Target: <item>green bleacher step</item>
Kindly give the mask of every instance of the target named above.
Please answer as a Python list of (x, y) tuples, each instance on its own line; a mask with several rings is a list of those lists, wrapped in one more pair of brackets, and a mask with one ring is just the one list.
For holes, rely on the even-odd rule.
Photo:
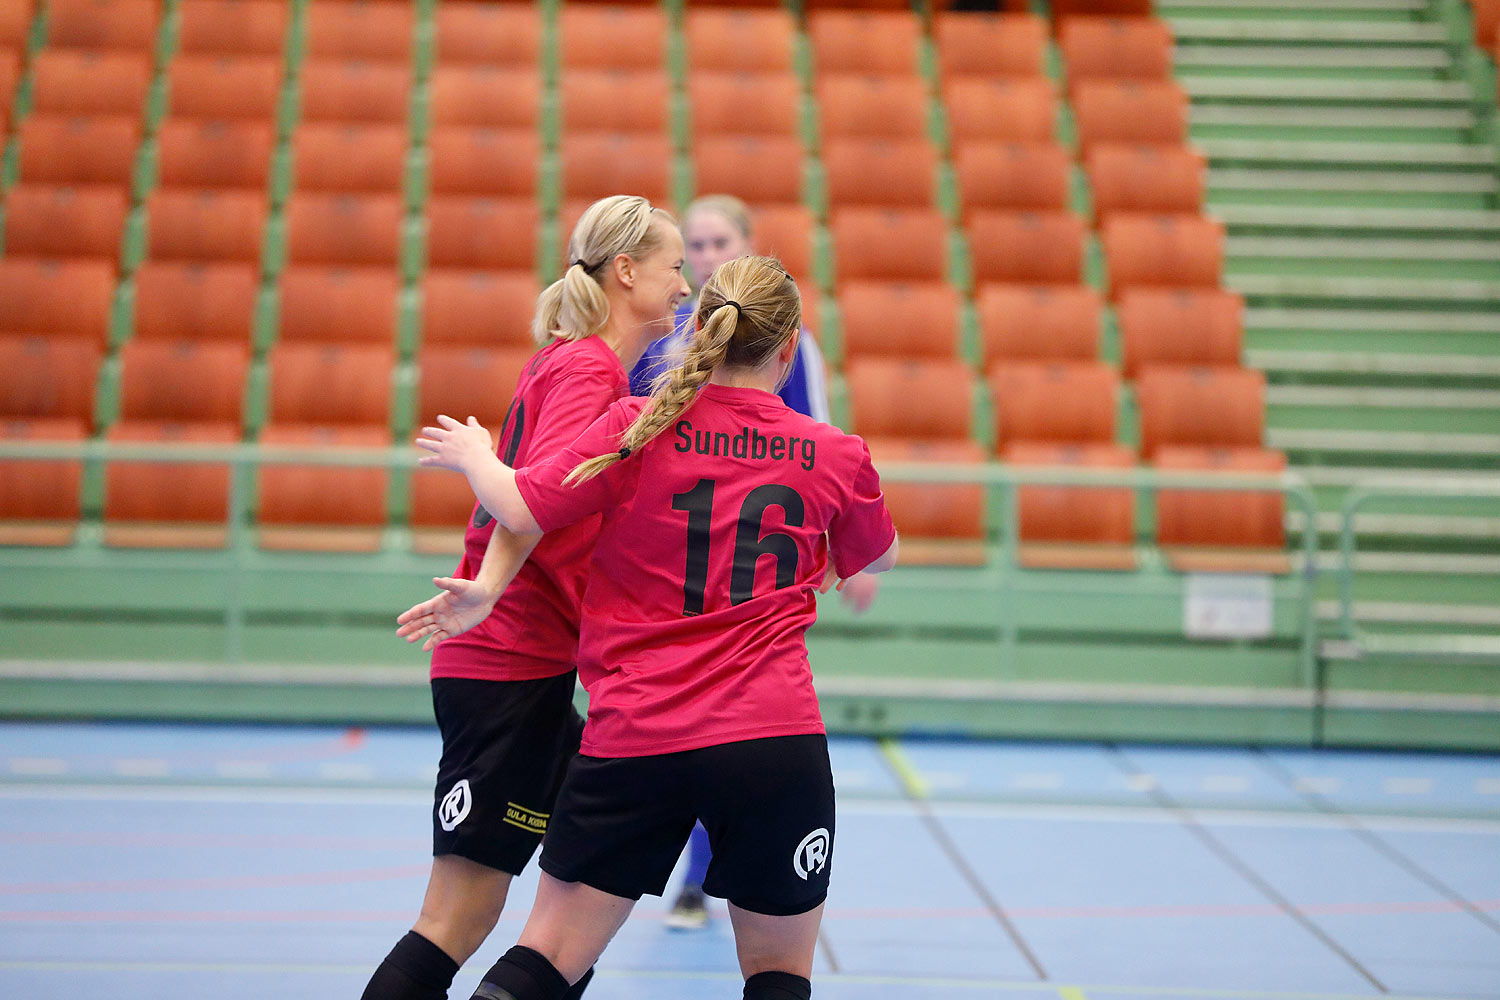
[(1445, 25), (1419, 22), (1396, 22), (1349, 20), (1307, 22), (1291, 20), (1167, 17), (1178, 43), (1205, 42), (1225, 42), (1255, 45), (1309, 44), (1316, 45), (1386, 45), (1445, 48), (1451, 43)]
[(1500, 184), (1492, 173), (1385, 171), (1283, 170), (1263, 168), (1210, 168), (1207, 181), (1211, 193), (1233, 190), (1304, 191), (1368, 193), (1477, 194), (1492, 195), (1500, 190)]
[(1445, 237), (1461, 234), (1500, 237), (1500, 212), (1430, 209), (1292, 207), (1215, 203), (1210, 199), (1208, 212), (1228, 225), (1230, 232), (1267, 229), (1282, 230), (1306, 230), (1325, 233), (1414, 235), (1419, 233)]
[(1267, 422), (1273, 431), (1293, 430), (1340, 431), (1372, 431), (1453, 435), (1479, 434), (1500, 437), (1500, 392), (1480, 389), (1442, 389), (1345, 386), (1273, 385), (1266, 389)]
[(1360, 350), (1343, 351), (1251, 349), (1244, 353), (1245, 366), (1273, 374), (1361, 377), (1379, 379), (1400, 378), (1458, 380), (1500, 380), (1500, 346), (1495, 355), (1403, 353), (1383, 353)]
[(1468, 83), (1421, 80), (1348, 80), (1326, 81), (1311, 89), (1304, 80), (1277, 78), (1241, 78), (1189, 77), (1180, 82), (1188, 95), (1193, 101), (1228, 101), (1232, 102), (1281, 101), (1303, 104), (1359, 103), (1440, 106), (1448, 105), (1467, 106), (1475, 102), (1475, 95)]
[(1438, 133), (1473, 129), (1479, 121), (1471, 109), (1351, 108), (1344, 107), (1253, 105), (1236, 103), (1217, 105), (1195, 104), (1190, 113), (1191, 127), (1216, 126), (1337, 129), (1405, 130)]
[(1201, 16), (1221, 17), (1227, 12), (1248, 16), (1361, 18), (1371, 20), (1383, 17), (1406, 20), (1427, 10), (1429, 0), (1175, 0), (1169, 3), (1158, 3), (1158, 14), (1171, 18)]
[(1334, 457), (1369, 459), (1379, 456), (1393, 460), (1400, 458), (1421, 459), (1425, 468), (1445, 468), (1456, 465), (1463, 468), (1500, 468), (1500, 434), (1430, 433), (1418, 432), (1267, 428), (1266, 444), (1274, 450), (1308, 452)]
[(1493, 172), (1500, 163), (1500, 150), (1488, 145), (1451, 143), (1335, 142), (1298, 140), (1276, 141), (1221, 139), (1207, 138), (1194, 143), (1215, 165), (1238, 164), (1272, 164), (1394, 167), (1403, 169), (1416, 168), (1441, 168)]
[[(1390, 625), (1462, 627), (1467, 628), (1500, 628), (1500, 608), (1484, 605), (1475, 605), (1397, 601), (1355, 601), (1352, 610), (1356, 622)], [(1321, 601), (1316, 605), (1319, 619), (1331, 621), (1341, 617), (1342, 607), (1338, 601)]]
[(1344, 46), (1298, 46), (1183, 44), (1180, 38), (1174, 54), (1175, 69), (1180, 79), (1187, 79), (1191, 74), (1251, 68), (1273, 71), (1294, 71), (1298, 75), (1317, 75), (1351, 71), (1359, 76), (1370, 72), (1403, 73), (1426, 76), (1450, 70), (1452, 59), (1447, 51), (1438, 47), (1393, 46), (1368, 49)]
[(1410, 260), (1464, 262), (1500, 262), (1500, 241), (1444, 239), (1413, 239), (1274, 236), (1236, 236), (1227, 238), (1226, 253), (1231, 257), (1305, 258), (1359, 260)]
[(1465, 663), (1500, 664), (1500, 636), (1475, 634), (1419, 635), (1391, 634), (1366, 634), (1360, 641), (1359, 657), (1393, 658), (1444, 663)]
[(1408, 310), (1251, 308), (1246, 310), (1245, 323), (1248, 331), (1279, 329), (1294, 331), (1387, 332), (1406, 334), (1433, 334), (1453, 332), (1474, 335), (1500, 334), (1500, 312), (1458, 313), (1423, 310)]
[[(1459, 542), (1469, 545), (1492, 546), (1500, 541), (1500, 518), (1477, 516), (1412, 514), (1364, 513), (1355, 516), (1355, 530), (1360, 539), (1393, 539), (1431, 546), (1437, 546)], [(1315, 528), (1321, 536), (1335, 537), (1343, 530), (1343, 516), (1337, 510), (1324, 509), (1315, 518)], [(1304, 515), (1296, 511), (1288, 511), (1286, 527), (1290, 537), (1299, 537), (1305, 519)], [(1357, 470), (1369, 475), (1378, 475), (1386, 470)]]
[(1500, 301), (1500, 281), (1472, 280), (1405, 280), (1386, 278), (1335, 277), (1328, 278), (1232, 273), (1226, 274), (1225, 285), (1248, 296), (1283, 299), (1375, 302), (1380, 301), (1443, 301), (1489, 305)]

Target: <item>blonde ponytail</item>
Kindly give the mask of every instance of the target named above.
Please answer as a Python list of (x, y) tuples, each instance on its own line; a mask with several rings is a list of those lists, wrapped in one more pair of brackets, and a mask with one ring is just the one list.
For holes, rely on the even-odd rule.
[(604, 290), (604, 278), (618, 255), (641, 257), (662, 243), (662, 225), (676, 225), (671, 216), (638, 196), (617, 195), (601, 199), (589, 206), (575, 226), (568, 244), (569, 264), (562, 277), (540, 294), (531, 327), (534, 342), (543, 346), (555, 339), (580, 340), (597, 333), (609, 319), (609, 302)]
[(578, 464), (564, 480), (565, 485), (583, 483), (644, 447), (690, 407), (715, 370), (723, 366), (757, 368), (771, 359), (801, 327), (801, 298), (792, 279), (774, 258), (746, 256), (719, 266), (704, 286), (696, 316), (698, 327), (681, 364), (656, 382), (650, 402), (620, 438), (620, 451), (604, 454)]

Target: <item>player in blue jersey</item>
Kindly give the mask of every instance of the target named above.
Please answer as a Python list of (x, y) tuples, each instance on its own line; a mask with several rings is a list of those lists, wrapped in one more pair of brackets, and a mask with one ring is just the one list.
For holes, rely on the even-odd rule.
[[(673, 333), (651, 344), (630, 375), (632, 395), (649, 396), (654, 380), (677, 366), (693, 332), (693, 316), (703, 282), (723, 263), (754, 253), (752, 220), (747, 206), (737, 198), (723, 194), (702, 196), (689, 205), (681, 223), (688, 264), (696, 294), (679, 307)], [(779, 394), (790, 408), (825, 423), (830, 422), (824, 360), (815, 340), (804, 327), (800, 338), (798, 352)], [(702, 886), (713, 856), (705, 828), (698, 823), (691, 836), (682, 888), (667, 921), (669, 928), (689, 930), (705, 927), (709, 918)], [(862, 613), (873, 601), (878, 587), (877, 577), (871, 574), (856, 574), (840, 589), (846, 602)]]

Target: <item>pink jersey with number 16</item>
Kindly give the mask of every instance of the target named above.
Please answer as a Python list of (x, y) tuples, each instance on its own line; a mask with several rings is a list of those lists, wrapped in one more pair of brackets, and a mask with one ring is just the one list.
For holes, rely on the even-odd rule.
[(794, 412), (772, 393), (750, 388), (709, 385), (677, 420), (643, 448), (586, 483), (565, 486), (562, 479), (581, 461), (618, 449), (621, 435), (650, 400), (631, 398), (615, 403), (567, 449), (516, 474), (521, 495), (544, 531), (603, 514), (582, 609), (577, 668), (591, 700), (581, 752), (593, 756), (618, 757), (660, 754), (758, 738), (824, 732), (803, 636), (816, 617), (816, 591), (831, 560), (841, 578), (863, 570), (891, 546), (895, 532), (864, 441)]

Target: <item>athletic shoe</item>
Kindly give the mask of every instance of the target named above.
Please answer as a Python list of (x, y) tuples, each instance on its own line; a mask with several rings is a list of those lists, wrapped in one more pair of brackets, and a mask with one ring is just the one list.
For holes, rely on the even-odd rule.
[(686, 885), (682, 890), (665, 922), (668, 928), (685, 931), (705, 929), (709, 919), (705, 896), (701, 887), (694, 885)]

